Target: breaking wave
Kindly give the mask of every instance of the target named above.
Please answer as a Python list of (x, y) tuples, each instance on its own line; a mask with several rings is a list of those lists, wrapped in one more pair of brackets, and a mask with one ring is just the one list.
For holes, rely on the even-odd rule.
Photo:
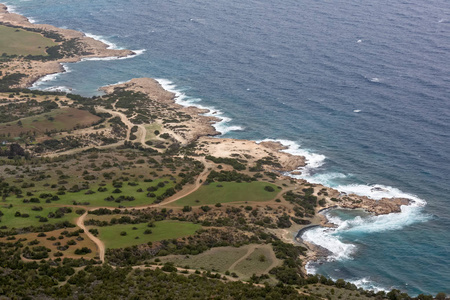
[(166, 90), (171, 92), (175, 94), (175, 99), (176, 103), (186, 107), (192, 106), (196, 107), (200, 109), (209, 110), (202, 115), (216, 117), (221, 120), (212, 125), (215, 129), (223, 135), (231, 131), (239, 131), (244, 130), (244, 127), (236, 125), (229, 125), (232, 119), (224, 115), (222, 111), (211, 106), (205, 106), (198, 103), (202, 101), (202, 99), (188, 96), (184, 93), (183, 89), (177, 87), (172, 81), (165, 79), (156, 79), (161, 86)]

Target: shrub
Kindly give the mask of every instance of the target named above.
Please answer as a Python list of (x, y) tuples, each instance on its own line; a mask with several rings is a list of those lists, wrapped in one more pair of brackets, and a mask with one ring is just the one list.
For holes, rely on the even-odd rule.
[(265, 186), (264, 189), (265, 190), (269, 192), (272, 192), (276, 190), (271, 186)]

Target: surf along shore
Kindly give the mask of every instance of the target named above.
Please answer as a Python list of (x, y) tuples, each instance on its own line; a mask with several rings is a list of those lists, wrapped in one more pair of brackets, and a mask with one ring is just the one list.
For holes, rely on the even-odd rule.
[[(144, 147), (149, 147), (146, 143), (146, 137), (152, 133), (148, 126), (170, 136), (179, 147), (187, 147), (195, 142), (198, 146), (194, 148), (194, 155), (201, 157), (209, 156), (219, 158), (235, 158), (246, 159), (248, 166), (259, 165), (262, 171), (274, 173), (279, 177), (296, 183), (297, 188), (291, 192), (301, 191), (307, 184), (312, 190), (312, 195), (320, 199), (319, 204), (314, 207), (315, 213), (308, 220), (307, 224), (295, 224), (286, 229), (271, 229), (270, 231), (285, 242), (305, 245), (309, 250), (307, 256), (303, 258), (303, 264), (327, 255), (326, 251), (319, 247), (302, 240), (301, 233), (316, 226), (322, 226), (333, 227), (320, 212), (322, 209), (334, 208), (363, 209), (375, 215), (397, 213), (401, 211), (401, 206), (410, 204), (410, 200), (403, 198), (396, 198), (376, 200), (353, 194), (348, 195), (331, 188), (318, 184), (311, 184), (301, 179), (294, 179), (288, 176), (288, 172), (293, 172), (299, 173), (306, 163), (304, 157), (294, 155), (281, 151), (287, 148), (278, 142), (260, 142), (227, 138), (222, 138), (213, 125), (221, 120), (215, 117), (205, 116), (206, 110), (191, 106), (187, 107), (177, 104), (176, 94), (165, 90), (156, 80), (149, 78), (136, 78), (124, 83), (108, 86), (101, 88), (107, 95), (119, 91), (125, 91), (145, 94), (149, 100), (147, 106), (157, 111), (157, 115), (151, 118), (151, 123), (145, 124), (133, 122), (133, 118), (126, 115), (125, 109), (116, 108), (114, 103), (111, 108), (97, 107), (97, 111), (106, 112), (119, 116), (128, 128), (126, 140), (130, 141), (131, 128), (137, 126), (136, 141), (141, 143)], [(3, 74), (21, 73), (25, 75), (16, 87), (23, 88), (29, 87), (36, 81), (44, 76), (65, 71), (60, 63), (77, 62), (84, 58), (117, 57), (125, 57), (135, 55), (131, 50), (118, 50), (108, 49), (107, 45), (74, 30), (57, 28), (51, 25), (33, 24), (27, 18), (17, 14), (9, 13), (5, 5), (0, 4), (0, 24), (28, 29), (34, 29), (44, 32), (55, 32), (67, 40), (76, 39), (80, 50), (74, 55), (55, 60), (43, 61), (19, 58), (7, 63), (3, 69)], [(97, 146), (94, 142), (80, 149), (74, 149), (64, 152), (47, 152), (42, 155), (53, 156), (73, 153)], [(167, 121), (178, 117), (176, 126)], [(290, 212), (293, 217), (295, 212)]]

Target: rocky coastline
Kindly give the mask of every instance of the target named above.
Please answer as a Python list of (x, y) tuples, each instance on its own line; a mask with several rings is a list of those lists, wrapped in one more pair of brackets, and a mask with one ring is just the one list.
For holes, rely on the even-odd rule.
[[(101, 90), (108, 94), (118, 89), (142, 93), (159, 105), (160, 110), (159, 115), (170, 116), (175, 113), (181, 113), (190, 117), (181, 123), (183, 129), (165, 127), (165, 131), (169, 133), (183, 147), (195, 142), (202, 146), (195, 153), (199, 156), (210, 156), (225, 158), (237, 157), (246, 160), (250, 165), (269, 157), (277, 164), (263, 166), (266, 171), (278, 172), (280, 176), (287, 176), (285, 172), (294, 172), (301, 175), (301, 168), (307, 164), (305, 158), (282, 152), (286, 147), (277, 142), (259, 142), (218, 137), (220, 133), (212, 126), (221, 119), (203, 115), (209, 111), (200, 108), (183, 106), (177, 103), (175, 94), (164, 89), (155, 79), (147, 78), (136, 78), (124, 83), (102, 87)], [(20, 84), (21, 88), (29, 87), (37, 80), (46, 75), (63, 72), (64, 69), (60, 63), (77, 62), (84, 58), (125, 57), (136, 54), (129, 50), (120, 50), (108, 49), (108, 45), (89, 37), (78, 31), (58, 28), (51, 25), (30, 23), (26, 17), (8, 12), (6, 5), (0, 4), (0, 24), (4, 24), (26, 28), (40, 29), (55, 32), (67, 39), (77, 39), (83, 46), (83, 55), (79, 55), (54, 61), (27, 61), (19, 60), (11, 63), (9, 68), (27, 75)], [(316, 214), (320, 215), (309, 225), (301, 226), (294, 226), (287, 231), (294, 237), (286, 239), (293, 243), (301, 243), (310, 250), (304, 260), (305, 265), (308, 261), (316, 260), (328, 255), (327, 251), (320, 247), (301, 240), (301, 234), (305, 231), (318, 226), (331, 226), (323, 215), (318, 214), (320, 210), (337, 208), (356, 209), (362, 209), (375, 215), (397, 213), (401, 211), (401, 206), (410, 204), (410, 199), (396, 198), (376, 200), (363, 196), (342, 194), (337, 190), (314, 183), (314, 195), (324, 195), (325, 205), (316, 208)], [(285, 232), (274, 231), (280, 238), (284, 238)], [(164, 127), (163, 120), (160, 118), (153, 121)], [(308, 182), (295, 179), (300, 185)]]

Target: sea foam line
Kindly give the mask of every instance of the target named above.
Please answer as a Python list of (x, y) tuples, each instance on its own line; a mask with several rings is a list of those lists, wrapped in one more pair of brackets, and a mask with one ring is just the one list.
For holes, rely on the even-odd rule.
[(185, 94), (183, 90), (179, 88), (171, 81), (167, 79), (157, 78), (158, 83), (166, 90), (171, 92), (175, 94), (175, 101), (176, 103), (186, 107), (193, 106), (202, 109), (208, 110), (208, 112), (203, 114), (205, 116), (209, 116), (216, 117), (221, 120), (212, 125), (215, 129), (223, 135), (231, 131), (240, 131), (245, 129), (241, 126), (228, 124), (233, 120), (231, 118), (224, 116), (223, 112), (211, 106), (205, 106), (198, 103), (203, 99), (190, 97)]
[(280, 139), (266, 139), (258, 142), (267, 141), (278, 142), (287, 148), (280, 151), (296, 155), (304, 156), (306, 161), (306, 166), (299, 169), (301, 175), (285, 174), (297, 179), (303, 179), (309, 182), (329, 186), (343, 193), (369, 197), (375, 200), (379, 200), (383, 198), (406, 198), (411, 200), (410, 205), (401, 207), (401, 212), (387, 215), (369, 216), (364, 218), (358, 217), (351, 220), (343, 221), (338, 218), (325, 213), (330, 222), (336, 224), (338, 228), (327, 228), (319, 227), (308, 230), (303, 233), (302, 238), (307, 241), (323, 247), (331, 252), (329, 260), (338, 260), (351, 259), (353, 254), (358, 250), (355, 245), (342, 242), (339, 235), (344, 232), (363, 232), (367, 233), (401, 229), (414, 223), (424, 222), (430, 219), (430, 216), (422, 213), (422, 208), (426, 205), (426, 201), (414, 195), (402, 191), (394, 187), (381, 185), (368, 185), (356, 184), (342, 185), (336, 184), (336, 180), (346, 178), (350, 175), (336, 172), (321, 173), (316, 171), (325, 164), (326, 156), (304, 149), (297, 143), (293, 141)]
[[(46, 75), (40, 78), (35, 82), (33, 84), (31, 88), (32, 89), (39, 89), (39, 87), (43, 84), (54, 80), (64, 73), (70, 73), (71, 71), (67, 63), (62, 63), (63, 71), (56, 73)], [(44, 89), (47, 90), (48, 88)]]
[[(24, 16), (23, 14), (22, 14), (18, 11), (16, 6), (14, 5), (9, 4), (8, 2), (4, 2), (7, 7), (7, 11), (10, 13), (18, 14)], [(30, 23), (36, 23), (36, 19), (35, 19), (31, 17), (26, 17)]]
[(100, 35), (97, 35), (89, 33), (84, 33), (85, 35), (86, 36), (102, 42), (108, 46), (107, 49), (122, 50), (125, 48), (119, 47), (114, 43), (107, 40), (107, 39)]

